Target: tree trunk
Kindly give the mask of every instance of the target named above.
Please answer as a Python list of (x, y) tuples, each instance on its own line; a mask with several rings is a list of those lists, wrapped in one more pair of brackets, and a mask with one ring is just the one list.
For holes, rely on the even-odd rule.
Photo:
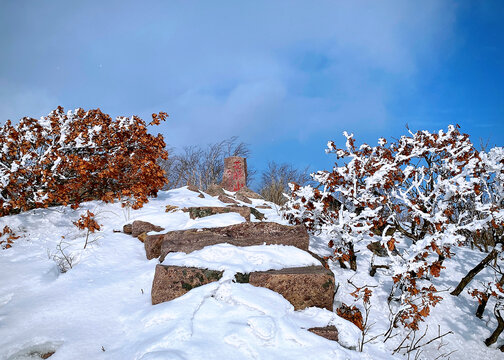
[[(476, 314), (476, 316), (481, 319), (483, 314), (489, 298), (491, 296), (488, 292), (486, 295), (486, 298), (482, 299), (481, 304), (480, 303), (477, 309)], [(504, 283), (504, 274), (499, 281), (498, 284), (502, 286)]]
[[(488, 297), (486, 298), (482, 299), (480, 304), (478, 306), (476, 312), (476, 317), (480, 318), (481, 319), (483, 315), (485, 309), (488, 301)], [(486, 295), (488, 296), (488, 294)]]
[(497, 257), (498, 253), (497, 250), (494, 249), (477, 265), (463, 278), (457, 286), (451, 293), (451, 295), (458, 296), (475, 276), (482, 270), (493, 260)]
[(354, 251), (354, 247), (353, 244), (350, 243), (349, 247), (350, 247), (349, 253), (350, 257), (349, 263), (352, 270), (357, 271), (357, 265), (356, 256)]
[(504, 329), (504, 320), (498, 310), (496, 310), (495, 313), (498, 323), (497, 327), (490, 337), (485, 340), (485, 345), (489, 346), (495, 343), (500, 335)]
[(372, 277), (374, 277), (377, 271), (377, 269), (387, 269), (391, 268), (387, 265), (372, 265), (370, 270), (369, 275)]

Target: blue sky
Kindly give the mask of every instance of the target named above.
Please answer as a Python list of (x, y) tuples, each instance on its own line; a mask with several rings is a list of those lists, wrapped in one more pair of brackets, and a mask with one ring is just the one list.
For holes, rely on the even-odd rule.
[(397, 137), (405, 133), (406, 123), (413, 130), (438, 130), (452, 123), (459, 123), (477, 144), (483, 139), (493, 145), (504, 146), (504, 1), (492, 1), (217, 1), (20, 1), (0, 0), (0, 122), (25, 116), (40, 117), (59, 105), (69, 108), (100, 108), (113, 116), (137, 114), (147, 120), (152, 112), (164, 111), (170, 114), (168, 122), (159, 128), (168, 144), (177, 147), (215, 142), (235, 135), (251, 145), (253, 153), (248, 163), (260, 170), (270, 161), (287, 162), (314, 170), (330, 167), (334, 160), (323, 152), (328, 139), (343, 145), (342, 131), (354, 132), (357, 140), (375, 144), (378, 137)]

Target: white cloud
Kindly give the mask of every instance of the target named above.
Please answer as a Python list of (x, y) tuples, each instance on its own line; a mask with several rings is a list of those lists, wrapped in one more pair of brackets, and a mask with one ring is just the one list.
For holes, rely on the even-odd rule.
[[(369, 121), (384, 128), (391, 121), (387, 103), (406, 88), (414, 88), (416, 81), (445, 57), (453, 31), (456, 9), (452, 1), (427, 0), (419, 2), (398, 0), (382, 1), (216, 1), (193, 2), (153, 2), (148, 5), (138, 2), (85, 2), (75, 11), (64, 3), (33, 6), (23, 13), (23, 21), (6, 46), (7, 52), (0, 64), (0, 78), (20, 86), (12, 93), (1, 83), (3, 113), (17, 114), (44, 110), (50, 101), (55, 108), (58, 97), (64, 106), (73, 107), (93, 104), (114, 115), (134, 113), (147, 117), (151, 112), (166, 111), (172, 116), (166, 128), (166, 141), (177, 146), (199, 142), (210, 142), (236, 134), (248, 142), (259, 143), (274, 138), (295, 137), (302, 140), (316, 135), (327, 137), (329, 131), (338, 131), (342, 127), (369, 128)], [(58, 72), (48, 65), (56, 62), (60, 68)], [(321, 130), (312, 124), (325, 125)], [(31, 51), (36, 57), (32, 62)]]

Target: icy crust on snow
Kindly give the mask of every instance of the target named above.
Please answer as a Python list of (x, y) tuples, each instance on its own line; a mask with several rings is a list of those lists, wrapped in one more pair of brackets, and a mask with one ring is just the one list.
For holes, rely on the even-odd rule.
[[(86, 203), (76, 211), (63, 207), (36, 210), (0, 218), (0, 228), (8, 224), (19, 237), (11, 248), (0, 252), (0, 360), (31, 359), (44, 353), (55, 351), (51, 359), (277, 359), (285, 358), (302, 359), (314, 357), (321, 359), (390, 359), (389, 351), (373, 345), (365, 355), (349, 349), (357, 346), (359, 331), (350, 323), (323, 309), (310, 308), (298, 312), (280, 295), (267, 289), (234, 283), (227, 275), (218, 282), (199, 287), (172, 301), (152, 306), (150, 295), (157, 260), (146, 260), (143, 244), (135, 238), (113, 230), (121, 230), (123, 224), (139, 219), (149, 220), (170, 230), (227, 225), (245, 220), (237, 214), (222, 214), (194, 220), (182, 212), (164, 213), (166, 205), (191, 206), (212, 206), (221, 203), (213, 197), (198, 198), (198, 193), (183, 188), (159, 194), (141, 209), (128, 211), (119, 204)], [(223, 268), (228, 274), (238, 272), (315, 264), (314, 258), (298, 249), (280, 245), (240, 248), (225, 244), (205, 248), (186, 257), (179, 253), (170, 254), (164, 262)], [(102, 230), (90, 236), (91, 243), (83, 250), (85, 235), (71, 223), (87, 210), (94, 212)], [(340, 331), (340, 341), (345, 347), (311, 333), (307, 328), (335, 324)], [(57, 247), (60, 243), (66, 254), (73, 259), (73, 268), (61, 274), (53, 258), (58, 255)], [(259, 209), (272, 221), (286, 224), (274, 209)], [(253, 205), (263, 204), (264, 200), (253, 200)]]

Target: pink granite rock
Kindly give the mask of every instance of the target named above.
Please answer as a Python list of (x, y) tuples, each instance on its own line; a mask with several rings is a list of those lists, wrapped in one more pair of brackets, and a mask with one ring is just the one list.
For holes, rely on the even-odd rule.
[(220, 200), (222, 202), (232, 204), (238, 204), (238, 202), (237, 201), (233, 199), (228, 196), (222, 194), (218, 196), (218, 200)]
[(317, 327), (308, 329), (308, 331), (332, 341), (338, 341), (338, 331), (336, 327), (331, 325), (332, 326), (321, 327)]
[(250, 204), (252, 204), (252, 202), (249, 198), (242, 194), (238, 194), (238, 192), (235, 196), (237, 200)]
[(259, 194), (248, 188), (248, 187), (245, 186), (241, 188), (237, 191), (236, 195), (242, 195), (250, 199), (263, 199), (263, 197)]
[(133, 237), (137, 237), (141, 234), (145, 232), (154, 231), (158, 232), (164, 230), (164, 228), (154, 225), (148, 222), (136, 220), (132, 223), (131, 228), (131, 234)]
[(225, 207), (192, 207), (183, 209), (184, 212), (189, 212), (191, 220), (192, 219), (200, 218), (217, 214), (227, 213), (234, 212), (238, 213), (246, 219), (246, 221), (250, 221), (250, 217), (251, 211), (249, 207), (243, 206), (227, 206)]
[(250, 274), (249, 281), (250, 285), (264, 287), (274, 291), (280, 294), (294, 306), (295, 310), (300, 310), (311, 306), (325, 308), (332, 311), (335, 291), (335, 283), (334, 274), (329, 270), (321, 266), (288, 268), (280, 270), (272, 270), (260, 272), (254, 272)]
[(208, 194), (212, 196), (225, 195), (226, 195), (224, 191), (220, 185), (214, 184), (212, 184), (204, 191)]
[(206, 246), (222, 243), (228, 243), (237, 246), (246, 246), (266, 244), (279, 244), (295, 246), (303, 250), (308, 250), (309, 237), (307, 232), (303, 225), (292, 226), (288, 226), (270, 222), (244, 222), (239, 224), (223, 227), (174, 231), (164, 234), (147, 236), (144, 242), (147, 258), (150, 259), (161, 256), (161, 262), (168, 252), (183, 252), (187, 253), (204, 248)]
[(190, 184), (188, 184), (187, 187), (187, 189), (194, 192), (198, 192), (198, 193), (200, 192), (198, 187), (194, 185)]
[[(332, 272), (320, 266), (309, 266), (311, 267), (291, 268), (258, 272), (247, 274), (236, 274), (235, 281), (239, 283), (250, 283), (251, 285), (265, 287), (280, 294), (293, 305), (297, 311), (311, 306), (322, 307), (331, 310), (334, 296), (334, 277)], [(156, 266), (151, 295), (152, 305), (172, 300), (183, 295), (194, 288), (219, 280), (224, 275), (222, 271), (211, 270), (191, 267), (164, 265), (160, 264)], [(337, 339), (337, 330), (333, 327), (308, 329), (314, 333), (332, 340)]]
[(127, 224), (123, 226), (123, 232), (127, 234), (131, 234), (132, 232), (132, 224)]
[(151, 296), (152, 303), (153, 305), (172, 300), (183, 295), (192, 289), (218, 280), (222, 277), (223, 272), (219, 271), (189, 267), (156, 265), (155, 273), (152, 287)]

